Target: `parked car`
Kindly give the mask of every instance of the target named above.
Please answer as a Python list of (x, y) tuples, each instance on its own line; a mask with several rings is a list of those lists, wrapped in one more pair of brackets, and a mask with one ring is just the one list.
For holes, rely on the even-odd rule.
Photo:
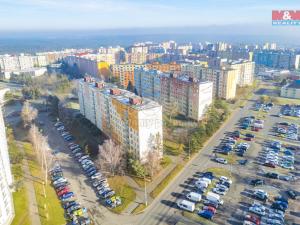
[(70, 201), (63, 203), (63, 208), (66, 209), (67, 209), (72, 206), (78, 204), (77, 202), (73, 200), (74, 201)]
[(250, 184), (254, 186), (264, 185), (264, 180), (258, 179), (254, 179), (250, 181)]
[(177, 206), (181, 209), (191, 212), (194, 212), (195, 208), (195, 203), (185, 200), (181, 200), (177, 202)]
[(187, 194), (186, 197), (188, 199), (191, 201), (196, 202), (200, 202), (202, 198), (202, 195), (198, 193), (194, 192), (191, 192)]
[(296, 192), (292, 190), (288, 190), (287, 192), (286, 190), (287, 195), (292, 199), (296, 199), (297, 197), (297, 193)]
[(228, 163), (226, 159), (222, 158), (215, 158), (215, 161), (222, 164), (227, 164)]
[(276, 173), (268, 172), (265, 174), (266, 177), (274, 179), (278, 179), (279, 177), (280, 176)]
[(73, 192), (69, 192), (65, 194), (61, 196), (60, 195), (60, 200), (65, 201), (69, 199), (74, 197), (74, 193)]
[(215, 215), (216, 211), (216, 208), (215, 208), (212, 206), (203, 206), (203, 210), (208, 210), (214, 213)]
[(265, 191), (260, 189), (256, 189), (253, 194), (253, 198), (254, 197), (257, 199), (265, 201), (268, 199), (268, 193)]
[(262, 210), (262, 208), (256, 207), (251, 207), (250, 206), (249, 211), (253, 213), (261, 216), (265, 216), (266, 214), (265, 210)]
[(213, 218), (214, 214), (212, 211), (208, 210), (202, 210), (198, 212), (198, 215), (206, 219), (212, 220), (211, 219)]
[(257, 225), (260, 225), (260, 218), (259, 217), (252, 214), (249, 214), (245, 216), (245, 220), (249, 221)]

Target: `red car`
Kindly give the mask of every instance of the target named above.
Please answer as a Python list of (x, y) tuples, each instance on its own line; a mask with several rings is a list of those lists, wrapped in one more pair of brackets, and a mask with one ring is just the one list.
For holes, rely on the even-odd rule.
[(252, 131), (259, 132), (261, 130), (257, 127), (254, 127), (253, 126)]
[(249, 137), (245, 137), (244, 140), (248, 141), (252, 141), (253, 138)]
[(260, 225), (260, 221), (259, 217), (258, 217), (254, 215), (247, 215), (246, 214), (245, 219), (257, 225)]
[(70, 190), (69, 188), (66, 188), (57, 193), (58, 196), (61, 196), (71, 191)]
[(265, 165), (263, 166), (272, 167), (270, 168), (274, 168), (277, 166), (273, 163), (271, 162), (267, 162), (263, 164)]
[(211, 206), (205, 206), (204, 205), (203, 210), (208, 210), (212, 212), (214, 215), (216, 212), (216, 208), (215, 208)]

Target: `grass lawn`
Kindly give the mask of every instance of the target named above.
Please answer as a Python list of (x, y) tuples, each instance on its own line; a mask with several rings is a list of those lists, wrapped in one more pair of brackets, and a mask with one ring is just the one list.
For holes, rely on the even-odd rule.
[(282, 98), (284, 97), (276, 97), (278, 102), (277, 104), (282, 105), (289, 104), (296, 105), (294, 104), (300, 105), (300, 99)]
[(28, 212), (28, 200), (26, 191), (25, 187), (23, 187), (17, 191), (13, 193), (13, 198), (14, 204), (15, 216), (13, 220), (11, 225), (31, 225), (31, 224)]
[(152, 198), (154, 198), (158, 196), (166, 187), (175, 177), (183, 168), (183, 166), (182, 164), (178, 164), (162, 181), (158, 184), (150, 194)]
[(168, 166), (172, 163), (172, 159), (169, 157), (165, 155), (162, 160), (161, 163), (162, 168), (166, 168)]
[(64, 217), (64, 211), (56, 194), (54, 189), (51, 185), (49, 181), (46, 187), (46, 199), (43, 195), (43, 187), (41, 178), (43, 174), (42, 173), (41, 168), (37, 161), (34, 151), (30, 143), (24, 143), (24, 148), (28, 162), (30, 170), (32, 176), (36, 178), (34, 182), (34, 187), (38, 206), (39, 214), (41, 221), (42, 225), (61, 225), (66, 224), (66, 220)]
[(124, 177), (119, 176), (115, 176), (107, 179), (110, 186), (116, 193), (116, 195), (120, 196), (122, 200), (122, 205), (119, 206), (111, 210), (116, 213), (120, 213), (125, 209), (126, 209), (129, 204), (136, 199), (136, 194), (134, 190), (129, 186), (127, 184), (124, 178)]
[(170, 140), (164, 140), (164, 150), (167, 154), (177, 156), (181, 153), (182, 153), (184, 149), (184, 145), (182, 145)]
[(183, 211), (183, 216), (188, 218), (199, 223), (199, 224), (208, 225), (217, 225), (217, 224), (212, 222), (212, 221), (206, 219), (200, 216), (195, 213), (189, 212), (187, 211)]
[(15, 216), (12, 222), (12, 225), (29, 225), (31, 224), (28, 211), (28, 203), (27, 190), (24, 185), (23, 180), (23, 174), (22, 165), (23, 155), (21, 155), (20, 150), (16, 144), (12, 129), (11, 128), (7, 128), (7, 137), (9, 149), (9, 154), (11, 162), (11, 167), (14, 180), (14, 183), (20, 185), (16, 185), (16, 190), (13, 194), (13, 200), (14, 204)]
[(144, 204), (139, 204), (132, 212), (132, 214), (137, 214), (143, 211), (144, 209), (145, 211), (146, 205)]
[[(139, 187), (144, 187), (144, 182), (145, 182), (143, 178), (135, 177), (132, 176), (131, 178), (137, 183)], [(146, 178), (146, 183), (147, 185), (152, 182), (150, 181), (152, 180), (150, 180)]]
[(221, 157), (227, 160), (228, 164), (232, 164), (236, 163), (236, 162), (238, 158), (236, 154), (234, 153), (227, 155), (222, 155)]

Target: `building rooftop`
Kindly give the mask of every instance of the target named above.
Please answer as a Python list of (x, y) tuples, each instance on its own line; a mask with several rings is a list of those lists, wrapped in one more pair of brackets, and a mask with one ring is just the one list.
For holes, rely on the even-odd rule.
[(78, 82), (83, 83), (87, 83), (94, 91), (98, 91), (105, 95), (115, 99), (121, 103), (139, 111), (158, 107), (162, 106), (156, 102), (149, 99), (140, 97), (129, 91), (123, 89), (119, 89), (116, 85), (110, 83), (106, 83), (102, 81), (98, 80), (96, 80), (92, 78), (87, 80), (83, 79), (82, 79)]
[(300, 89), (300, 80), (296, 80), (291, 83), (287, 85), (287, 89), (288, 88)]

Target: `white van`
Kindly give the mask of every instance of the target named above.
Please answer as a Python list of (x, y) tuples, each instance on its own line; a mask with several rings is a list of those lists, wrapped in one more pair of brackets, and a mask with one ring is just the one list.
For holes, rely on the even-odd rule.
[(198, 193), (195, 192), (191, 192), (186, 195), (187, 199), (188, 199), (194, 202), (200, 202), (202, 198), (202, 195)]
[(185, 200), (181, 200), (177, 202), (177, 206), (180, 208), (190, 212), (194, 212), (195, 208), (195, 203)]
[(212, 192), (208, 192), (206, 196), (206, 199), (210, 201), (215, 202), (219, 204), (223, 205), (223, 199), (222, 201), (220, 195), (216, 194)]

